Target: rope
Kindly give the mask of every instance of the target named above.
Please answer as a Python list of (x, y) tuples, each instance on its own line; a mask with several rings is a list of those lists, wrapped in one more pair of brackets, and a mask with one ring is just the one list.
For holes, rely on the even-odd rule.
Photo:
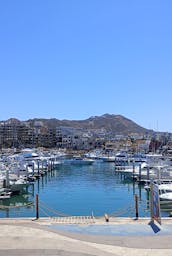
[(50, 217), (46, 211), (43, 211), (45, 210), (40, 207), (40, 211), (44, 213), (43, 214), (47, 216), (48, 217)]
[(115, 217), (120, 216), (126, 213), (131, 212), (133, 213), (134, 211), (132, 206), (128, 206), (130, 207), (125, 208), (127, 207), (123, 208), (119, 209), (119, 210), (109, 214), (111, 215), (109, 216)]
[[(65, 217), (69, 217), (72, 215), (66, 214), (51, 208), (45, 203), (41, 200), (39, 200), (41, 210), (45, 212), (43, 213), (46, 214), (49, 218), (50, 216), (46, 213), (45, 209), (46, 210), (51, 213), (54, 213), (59, 216)], [(126, 207), (119, 210), (110, 214), (110, 216), (121, 216), (121, 215), (129, 212), (133, 213), (134, 211), (132, 206), (127, 207), (126, 209)]]
[(48, 204), (46, 204), (40, 200), (39, 199), (40, 205), (41, 205), (50, 212), (54, 213), (60, 216), (67, 217), (72, 216), (68, 214), (66, 214), (51, 208), (48, 206), (46, 205)]

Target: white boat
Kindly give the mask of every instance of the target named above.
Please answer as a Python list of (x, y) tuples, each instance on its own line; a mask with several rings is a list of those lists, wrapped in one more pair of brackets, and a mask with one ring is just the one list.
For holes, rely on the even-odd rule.
[(167, 192), (169, 193), (164, 193), (159, 195), (160, 200), (163, 200), (172, 201), (172, 192)]
[(120, 163), (124, 163), (128, 162), (129, 158), (128, 154), (125, 152), (121, 152), (123, 151), (116, 153), (115, 157), (115, 161)]
[(105, 156), (101, 158), (104, 162), (115, 162), (116, 158), (115, 156)]
[(0, 200), (4, 199), (8, 199), (11, 198), (11, 192), (3, 192), (1, 193), (0, 194)]
[(0, 200), (5, 199), (9, 199), (11, 196), (12, 192), (10, 190), (2, 188), (1, 190), (0, 188)]
[[(146, 179), (148, 175), (148, 169), (149, 167), (146, 162), (144, 162), (140, 164), (140, 167), (139, 165), (135, 166), (119, 166), (115, 167), (117, 172), (119, 172), (124, 173), (124, 174), (129, 176), (130, 177), (139, 177), (140, 174), (142, 179), (144, 179), (142, 178)], [(155, 174), (155, 170), (151, 169), (149, 169), (149, 174), (152, 178)]]
[(86, 158), (76, 157), (74, 158), (67, 161), (67, 162), (74, 165), (90, 165), (94, 163), (94, 160), (92, 159)]
[(170, 184), (161, 184), (158, 186), (159, 190), (168, 192), (172, 192), (172, 183), (168, 183)]
[(9, 185), (10, 189), (14, 192), (18, 192), (21, 191), (28, 186), (29, 183), (25, 180), (22, 178), (15, 178), (15, 176), (12, 180), (12, 177), (9, 181)]

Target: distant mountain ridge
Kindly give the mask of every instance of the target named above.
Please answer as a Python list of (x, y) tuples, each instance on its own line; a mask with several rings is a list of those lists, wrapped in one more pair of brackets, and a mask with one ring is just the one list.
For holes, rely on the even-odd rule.
[[(44, 126), (48, 128), (55, 128), (61, 126), (73, 127), (79, 129), (94, 130), (98, 130), (103, 129), (114, 134), (125, 134), (123, 135), (134, 133), (141, 134), (152, 133), (152, 131), (142, 127), (131, 120), (121, 115), (109, 114), (103, 114), (105, 115), (98, 116), (94, 116), (87, 118), (89, 119), (81, 120), (61, 120), (54, 118), (48, 119), (40, 118), (30, 119), (26, 121), (23, 122), (26, 123), (32, 127), (36, 124), (41, 124), (41, 126)], [(7, 121), (12, 120), (16, 122), (20, 122), (19, 120), (12, 118)]]

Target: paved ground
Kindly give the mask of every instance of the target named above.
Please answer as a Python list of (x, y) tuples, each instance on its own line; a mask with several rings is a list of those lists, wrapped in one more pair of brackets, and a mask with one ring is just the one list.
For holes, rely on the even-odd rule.
[(91, 224), (87, 225), (67, 224), (52, 224), (47, 226), (53, 230), (62, 231), (79, 234), (97, 235), (97, 236), (101, 235), (108, 236), (122, 236), (126, 237), (127, 236), (155, 236), (172, 235), (172, 224), (164, 224), (161, 226), (152, 223), (148, 224), (113, 224), (107, 223), (109, 224), (97, 225)]
[[(45, 219), (37, 221), (33, 221), (30, 219), (0, 219), (0, 255), (11, 256), (18, 256), (22, 255), (31, 256), (45, 256), (43, 255), (51, 256), (55, 255), (68, 256), (110, 256), (121, 256), (126, 255), (133, 256), (137, 255), (142, 256), (150, 255), (149, 256), (157, 255), (156, 256), (162, 255), (171, 256), (172, 254), (172, 231), (171, 228), (172, 220), (165, 220), (163, 225), (166, 225), (166, 231), (171, 232), (171, 234), (155, 235), (157, 234), (148, 235), (144, 236), (144, 231), (141, 236), (138, 231), (148, 227), (148, 220), (143, 220), (135, 221), (127, 219), (116, 219), (110, 223), (106, 223), (102, 220), (97, 222), (94, 226), (94, 229), (100, 230), (100, 227), (109, 225), (110, 228), (116, 225), (116, 229), (119, 229), (123, 225), (123, 232), (126, 226), (126, 236), (101, 233), (94, 234), (86, 233), (84, 231), (86, 227), (89, 231), (89, 226), (77, 226), (84, 232), (73, 232), (74, 230), (67, 231), (61, 228), (57, 228), (59, 225), (52, 223), (49, 219)], [(132, 230), (135, 226), (139, 234), (136, 236), (130, 235), (129, 228)]]

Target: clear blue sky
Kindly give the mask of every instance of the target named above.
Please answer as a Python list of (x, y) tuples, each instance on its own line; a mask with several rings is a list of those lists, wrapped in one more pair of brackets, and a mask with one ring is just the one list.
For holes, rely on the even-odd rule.
[(172, 120), (171, 116), (172, 106), (172, 0), (55, 0), (0, 0), (0, 121), (13, 117), (23, 120), (37, 117), (65, 119), (85, 119), (94, 115), (101, 115), (106, 113), (123, 115), (144, 127), (162, 131), (172, 131)]

